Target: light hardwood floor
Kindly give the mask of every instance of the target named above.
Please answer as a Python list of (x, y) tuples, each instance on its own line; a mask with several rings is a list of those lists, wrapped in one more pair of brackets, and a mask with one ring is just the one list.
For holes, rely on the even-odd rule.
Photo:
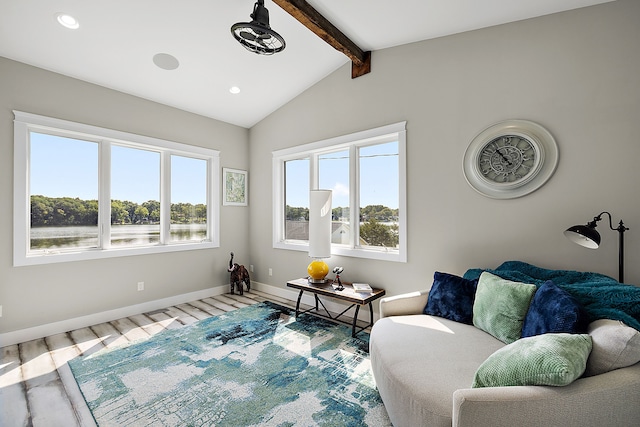
[(0, 371), (0, 427), (27, 426), (55, 427), (95, 426), (95, 423), (66, 362), (81, 355), (88, 355), (104, 348), (110, 348), (152, 336), (166, 329), (178, 328), (209, 317), (267, 300), (295, 308), (295, 302), (253, 290), (243, 296), (226, 294), (203, 299), (76, 330), (1, 348)]

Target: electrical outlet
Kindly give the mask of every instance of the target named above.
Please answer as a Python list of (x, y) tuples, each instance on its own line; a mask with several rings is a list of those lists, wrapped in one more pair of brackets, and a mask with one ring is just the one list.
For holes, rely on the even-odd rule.
[(272, 276), (273, 273), (272, 268), (269, 268), (268, 270), (269, 276)]
[(144, 282), (138, 282), (137, 285), (137, 290), (139, 291), (143, 291), (144, 289)]
[(252, 265), (250, 265), (250, 272), (252, 272), (253, 274), (254, 270), (254, 266)]

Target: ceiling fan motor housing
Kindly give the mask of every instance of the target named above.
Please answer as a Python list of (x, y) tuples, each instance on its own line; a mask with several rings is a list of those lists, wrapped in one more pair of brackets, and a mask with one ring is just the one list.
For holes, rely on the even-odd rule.
[(264, 6), (264, 2), (265, 1), (261, 0), (255, 3), (253, 13), (249, 16), (253, 19), (252, 23), (255, 24), (266, 27), (268, 29), (270, 29), (269, 20), (269, 14), (268, 9)]

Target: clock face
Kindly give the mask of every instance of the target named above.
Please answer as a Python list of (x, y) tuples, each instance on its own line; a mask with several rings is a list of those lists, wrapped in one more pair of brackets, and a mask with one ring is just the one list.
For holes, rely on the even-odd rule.
[(524, 120), (508, 120), (491, 126), (480, 133), (470, 142), (463, 159), (463, 170), (466, 180), (473, 189), (490, 198), (505, 199), (521, 197), (538, 189), (553, 175), (558, 161), (558, 149), (553, 136), (545, 129), (536, 123)]
[(484, 178), (490, 181), (498, 183), (513, 183), (521, 180), (534, 171), (537, 159), (536, 150), (532, 142), (522, 136), (514, 135), (502, 135), (488, 142), (481, 150), (478, 157), (478, 167)]

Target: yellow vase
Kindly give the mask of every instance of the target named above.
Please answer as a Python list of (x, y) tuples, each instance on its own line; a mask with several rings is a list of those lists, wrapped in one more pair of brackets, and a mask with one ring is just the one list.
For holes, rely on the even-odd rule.
[(329, 272), (329, 267), (322, 259), (318, 259), (312, 261), (308, 266), (307, 271), (312, 283), (323, 283), (324, 279)]

